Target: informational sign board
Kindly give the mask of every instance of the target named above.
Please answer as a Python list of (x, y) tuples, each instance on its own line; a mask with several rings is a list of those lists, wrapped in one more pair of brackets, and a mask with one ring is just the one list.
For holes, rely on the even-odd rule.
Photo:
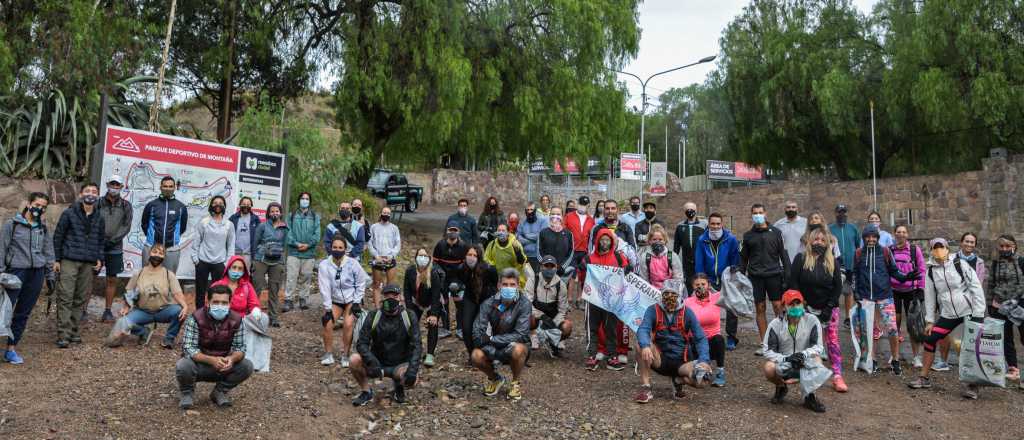
[(707, 174), (709, 179), (714, 180), (747, 181), (764, 181), (766, 178), (763, 168), (753, 166), (740, 162), (733, 162), (712, 160), (708, 160), (706, 164), (707, 166)]
[(101, 187), (114, 175), (122, 176), (125, 183), (121, 196), (133, 206), (133, 223), (129, 234), (124, 241), (124, 271), (120, 276), (128, 276), (140, 267), (142, 250), (147, 240), (141, 221), (144, 207), (160, 195), (160, 182), (166, 175), (175, 178), (179, 186), (174, 196), (188, 208), (188, 220), (185, 234), (180, 238), (180, 257), (177, 275), (182, 279), (194, 279), (191, 247), (195, 234), (195, 225), (208, 215), (209, 202), (215, 195), (223, 196), (227, 202), (226, 216), (235, 212), (240, 198), (246, 195), (253, 200), (253, 213), (262, 216), (270, 202), (280, 202), (285, 199), (283, 182), (286, 163), (284, 155), (144, 131), (108, 125), (105, 135)]
[(650, 177), (649, 194), (652, 196), (665, 196), (667, 193), (667, 162), (651, 162), (650, 167)]
[(645, 171), (647, 167), (645, 157), (644, 155), (632, 153), (620, 153), (620, 178), (626, 180), (644, 180)]

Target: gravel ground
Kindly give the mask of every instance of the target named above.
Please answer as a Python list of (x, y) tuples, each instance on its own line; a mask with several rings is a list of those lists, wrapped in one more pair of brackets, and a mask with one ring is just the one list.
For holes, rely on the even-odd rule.
[[(744, 322), (740, 337), (746, 342), (727, 356), (728, 385), (724, 388), (689, 390), (686, 399), (672, 400), (669, 380), (655, 378), (655, 401), (644, 406), (631, 402), (640, 380), (632, 371), (582, 370), (585, 340), (579, 332), (569, 342), (564, 359), (551, 359), (543, 350), (535, 353), (523, 379), (524, 398), (517, 402), (482, 396), (483, 375), (467, 369), (462, 342), (450, 337), (438, 344), (438, 367), (422, 370), (421, 383), (408, 393), (409, 403), (395, 406), (386, 396), (390, 383), (377, 384), (378, 400), (365, 408), (352, 408), (350, 401), (356, 390), (350, 375), (338, 366), (320, 367), (319, 312), (315, 309), (285, 314), (275, 332), (271, 374), (257, 374), (233, 392), (234, 408), (214, 408), (207, 399), (209, 383), (198, 386), (196, 408), (184, 414), (178, 408), (173, 366), (179, 352), (160, 349), (158, 343), (109, 349), (101, 345), (110, 325), (94, 321), (102, 307), (101, 298), (92, 299), (92, 320), (83, 328), (84, 344), (67, 350), (55, 349), (53, 315), (45, 316), (45, 299), (41, 299), (19, 351), (27, 360), (23, 366), (0, 364), (0, 438), (57, 438), (61, 439), (124, 438), (459, 438), (508, 438), (511, 434), (543, 439), (780, 438), (1020, 438), (1024, 432), (1019, 420), (1024, 408), (1024, 394), (1016, 388), (982, 390), (980, 401), (961, 400), (955, 372), (933, 374), (935, 388), (911, 392), (904, 384), (911, 377), (908, 370), (901, 379), (885, 371), (874, 375), (846, 372), (850, 392), (842, 396), (824, 387), (818, 394), (829, 410), (820, 416), (800, 407), (795, 388), (784, 406), (770, 405), (771, 387), (758, 375), (762, 359), (753, 355), (756, 331)], [(405, 216), (401, 225), (407, 241), (432, 245), (444, 217), (442, 211)], [(574, 311), (570, 318), (581, 324), (584, 316)]]

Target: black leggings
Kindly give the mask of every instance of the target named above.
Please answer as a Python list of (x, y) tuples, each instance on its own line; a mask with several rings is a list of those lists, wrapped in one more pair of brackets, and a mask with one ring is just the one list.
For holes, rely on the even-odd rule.
[[(1014, 324), (1006, 317), (998, 312), (998, 309), (990, 305), (988, 308), (990, 316), (994, 318), (1004, 320), (1004, 353), (1006, 362), (1008, 367), (1017, 367), (1018, 365), (1015, 343), (1013, 336), (1013, 330)], [(1024, 326), (1018, 326), (1019, 335), (1022, 343), (1024, 343)]]
[(195, 304), (197, 310), (205, 306), (206, 294), (212, 278), (212, 283), (219, 280), (224, 276), (225, 267), (225, 263), (208, 263), (200, 260), (195, 266)]
[(963, 318), (952, 319), (946, 318), (940, 316), (937, 322), (933, 326), (931, 332), (925, 338), (923, 344), (925, 351), (932, 353), (936, 352), (936, 344), (943, 339), (963, 322)]
[[(427, 325), (427, 354), (434, 355), (438, 340), (438, 326), (441, 325), (440, 320), (437, 326), (433, 326)], [(408, 308), (422, 323), (426, 316), (429, 316), (429, 304), (426, 309), (420, 309), (420, 307), (407, 299)]]
[(461, 318), (459, 321), (462, 325), (463, 335), (463, 341), (468, 355), (472, 355), (472, 352), (475, 347), (473, 333), (474, 324), (479, 314), (480, 306), (470, 300), (468, 295), (465, 295), (463, 300), (457, 303), (462, 305), (458, 313)]
[(726, 340), (720, 333), (708, 339), (709, 351), (711, 360), (715, 362), (719, 368), (724, 368), (725, 364)]

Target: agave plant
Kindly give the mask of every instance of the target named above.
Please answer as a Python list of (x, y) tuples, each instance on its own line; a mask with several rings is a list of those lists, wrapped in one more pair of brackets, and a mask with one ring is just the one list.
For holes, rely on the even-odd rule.
[[(95, 93), (82, 97), (74, 94), (70, 98), (62, 90), (54, 90), (32, 102), (16, 105), (14, 97), (0, 95), (0, 174), (17, 177), (34, 176), (45, 178), (71, 179), (84, 177), (90, 168), (90, 150), (98, 141), (97, 131), (100, 109), (100, 98)], [(157, 78), (149, 76), (136, 76), (114, 84), (114, 91), (108, 98), (107, 123), (136, 128), (145, 128), (148, 123), (148, 103), (134, 97), (140, 95), (133, 92), (133, 87), (147, 83), (154, 83)], [(162, 126), (173, 128), (173, 121), (162, 119)]]

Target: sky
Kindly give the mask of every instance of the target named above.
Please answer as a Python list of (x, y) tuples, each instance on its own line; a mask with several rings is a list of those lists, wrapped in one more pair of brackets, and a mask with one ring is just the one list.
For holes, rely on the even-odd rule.
[[(750, 1), (746, 0), (644, 0), (640, 7), (641, 38), (638, 56), (622, 69), (645, 79), (652, 74), (694, 62), (707, 56), (719, 54), (719, 39), (722, 32)], [(654, 78), (648, 84), (649, 104), (657, 105), (656, 96), (674, 87), (684, 87), (693, 83), (701, 83), (709, 72), (715, 68), (716, 63), (712, 62), (691, 67)], [(620, 75), (620, 79), (626, 83), (631, 95), (630, 106), (640, 106), (641, 87), (638, 80), (626, 75)], [(863, 13), (868, 13), (877, 0), (852, 0)]]

